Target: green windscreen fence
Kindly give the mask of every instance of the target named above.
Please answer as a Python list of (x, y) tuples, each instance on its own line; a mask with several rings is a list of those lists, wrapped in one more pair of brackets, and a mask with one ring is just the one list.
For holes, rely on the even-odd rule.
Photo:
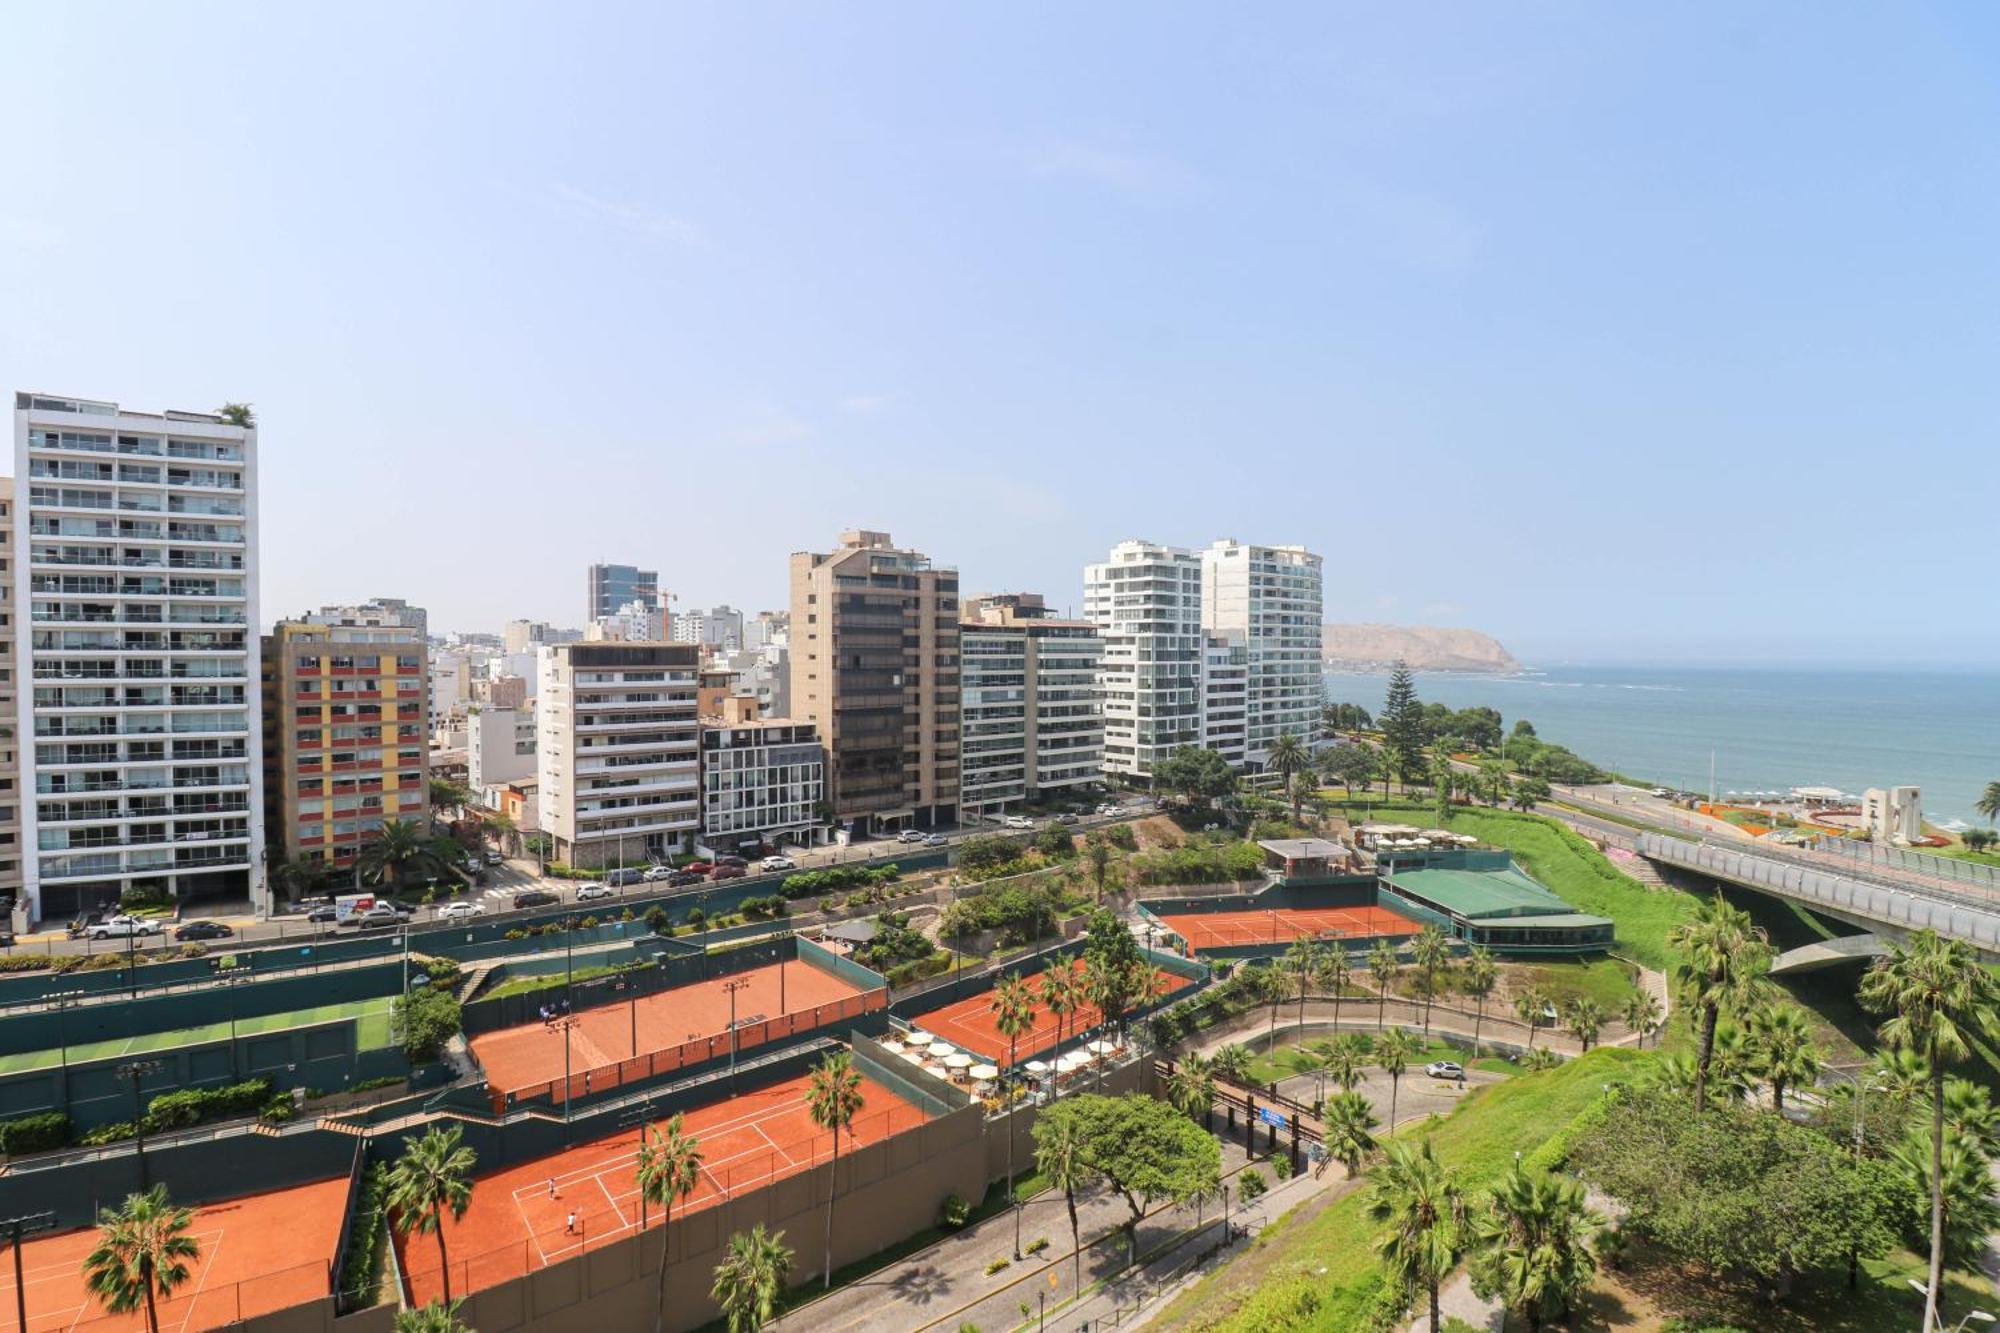
[(810, 940), (797, 938), (798, 959), (853, 985), (865, 992), (887, 990), (887, 981), (881, 975)]

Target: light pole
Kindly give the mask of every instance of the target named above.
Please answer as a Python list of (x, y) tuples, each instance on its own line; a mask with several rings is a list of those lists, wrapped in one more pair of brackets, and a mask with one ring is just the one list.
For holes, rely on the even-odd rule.
[(165, 1062), (157, 1059), (143, 1059), (124, 1063), (116, 1067), (116, 1074), (130, 1082), (133, 1095), (137, 1164), (141, 1193), (145, 1192), (150, 1185), (145, 1153), (145, 1128), (141, 1084), (145, 1074), (159, 1072), (165, 1068)]
[[(1996, 1322), (1996, 1316), (1983, 1310), (1971, 1309), (1954, 1327), (1953, 1333), (1962, 1333), (1970, 1323), (1975, 1322), (1990, 1324)], [(1927, 1283), (1914, 1278), (1905, 1279), (1910, 1286), (1928, 1299), (1930, 1295), (1930, 1289)], [(1933, 1327), (1943, 1330), (1941, 1313)]]
[(28, 1326), (23, 1273), (22, 1242), (23, 1236), (53, 1230), (56, 1224), (55, 1215), (51, 1210), (0, 1219), (0, 1226), (9, 1232), (13, 1251), (18, 1327), (21, 1333), (27, 1333)]
[(736, 977), (723, 982), (723, 987), (730, 997), (730, 1058), (729, 1071), (733, 1088), (737, 1061), (738, 1045), (736, 1011), (736, 993), (752, 984), (747, 977)]

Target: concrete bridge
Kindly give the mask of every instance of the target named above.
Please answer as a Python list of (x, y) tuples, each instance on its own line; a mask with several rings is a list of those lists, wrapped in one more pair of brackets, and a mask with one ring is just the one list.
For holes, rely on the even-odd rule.
[[(1636, 852), (1648, 860), (1794, 901), (1826, 916), (1887, 939), (1899, 939), (1926, 928), (1969, 943), (1989, 958), (2000, 958), (2000, 896), (1971, 889), (1961, 892), (1897, 882), (1892, 876), (1863, 870), (1843, 874), (1844, 867), (1812, 854), (1749, 849), (1644, 832), (1636, 835)], [(1828, 966), (1842, 959), (1819, 954), (1797, 960), (1799, 966)]]
[(1878, 935), (1864, 934), (1818, 941), (1781, 953), (1774, 959), (1770, 971), (1774, 976), (1815, 971), (1857, 961), (1867, 961), (1886, 955), (1890, 946)]

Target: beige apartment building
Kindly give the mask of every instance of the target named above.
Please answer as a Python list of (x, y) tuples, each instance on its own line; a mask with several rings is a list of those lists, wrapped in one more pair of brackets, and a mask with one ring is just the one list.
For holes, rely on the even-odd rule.
[(1103, 779), (1104, 713), (1097, 677), (1104, 645), (1094, 622), (1053, 617), (1040, 594), (1017, 593), (967, 599), (961, 624), (963, 813), (967, 821), (1008, 812), (1023, 803), (1098, 784)]
[(794, 552), (790, 565), (790, 712), (795, 719), (812, 723), (829, 754), (825, 786), (835, 819), (862, 833), (945, 826), (957, 821), (960, 793), (960, 640), (958, 571), (934, 568), (925, 554), (896, 548), (886, 532), (843, 532), (838, 549), (828, 553)]
[[(16, 627), (12, 572), (15, 496), (13, 478), (0, 477), (0, 898), (11, 904), (22, 903), (22, 867), (20, 837), (21, 799), (17, 729)], [(0, 908), (0, 926), (7, 925), (12, 906)], [(16, 926), (24, 929), (27, 923), (25, 911)]]

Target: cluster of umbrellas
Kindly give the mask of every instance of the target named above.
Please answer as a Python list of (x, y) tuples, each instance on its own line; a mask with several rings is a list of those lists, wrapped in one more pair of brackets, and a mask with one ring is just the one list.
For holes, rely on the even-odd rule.
[(1371, 823), (1362, 826), (1358, 831), (1362, 842), (1376, 850), (1415, 850), (1433, 847), (1468, 846), (1477, 844), (1478, 838), (1442, 829), (1419, 829), (1410, 825)]
[[(882, 1043), (885, 1049), (934, 1076), (957, 1082), (970, 1082), (973, 1095), (982, 1098), (995, 1093), (1000, 1071), (994, 1064), (979, 1061), (976, 1057), (929, 1033), (914, 1030), (900, 1035), (891, 1033)], [(1115, 1053), (1118, 1045), (1110, 1040), (1098, 1039), (1056, 1058), (1053, 1062), (1033, 1058), (1020, 1066), (1026, 1074), (1038, 1080), (1069, 1075)]]

